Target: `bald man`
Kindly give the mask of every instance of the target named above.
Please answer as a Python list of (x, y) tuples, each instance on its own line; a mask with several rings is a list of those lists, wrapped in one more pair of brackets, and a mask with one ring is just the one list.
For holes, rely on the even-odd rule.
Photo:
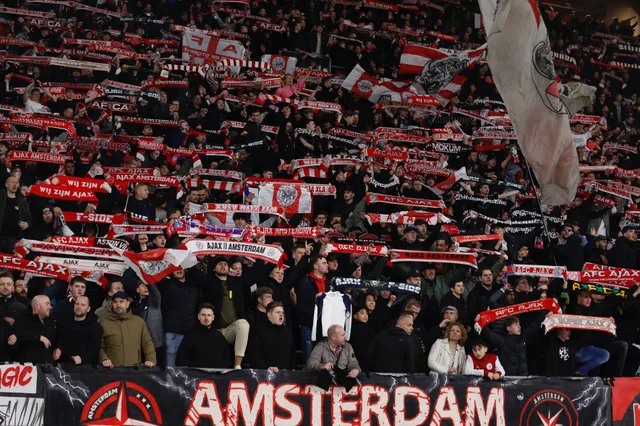
[(346, 334), (344, 328), (339, 325), (331, 325), (328, 330), (328, 338), (315, 346), (307, 363), (307, 370), (314, 371), (330, 370), (339, 369), (347, 372), (347, 376), (353, 378), (357, 377), (360, 371), (360, 367), (352, 347), (346, 340)]
[(57, 336), (57, 332), (54, 320), (50, 317), (51, 309), (50, 299), (42, 294), (34, 297), (31, 303), (32, 315), (25, 314), (17, 319), (15, 336), (18, 344), (23, 355), (21, 361), (35, 363), (51, 363), (58, 360), (61, 354), (61, 350), (57, 348), (58, 341)]
[(5, 182), (5, 189), (0, 191), (0, 252), (7, 253), (13, 253), (14, 246), (16, 239), (21, 238), (24, 231), (30, 226), (31, 220), (31, 213), (26, 198), (19, 192), (20, 184), (18, 178), (14, 176), (9, 176)]

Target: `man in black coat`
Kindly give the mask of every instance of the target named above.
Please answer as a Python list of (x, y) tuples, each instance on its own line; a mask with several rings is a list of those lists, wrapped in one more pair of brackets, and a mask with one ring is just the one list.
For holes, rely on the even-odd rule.
[(624, 236), (617, 238), (614, 245), (608, 253), (607, 256), (610, 262), (610, 266), (632, 269), (637, 269), (638, 264), (637, 259), (638, 255), (637, 250), (637, 237), (636, 230), (630, 227), (624, 227), (622, 231)]
[(269, 369), (270, 371), (277, 372), (281, 369), (293, 369), (295, 361), (295, 352), (292, 333), (290, 329), (284, 325), (285, 314), (282, 303), (276, 302), (271, 302), (267, 307), (267, 323), (258, 323), (251, 331), (249, 346), (249, 362), (252, 368), (263, 369)]
[(328, 283), (326, 283), (326, 276), (329, 271), (327, 260), (322, 256), (316, 255), (311, 257), (310, 263), (312, 268), (311, 272), (299, 281), (295, 288), (295, 292), (297, 300), (296, 307), (299, 323), (301, 327), (302, 343), (302, 348), (305, 360), (309, 358), (312, 350), (311, 335), (316, 296), (320, 293), (328, 291)]
[(178, 351), (176, 359), (176, 365), (203, 368), (228, 368), (230, 365), (230, 355), (228, 345), (226, 340), (222, 333), (215, 328), (213, 324), (215, 319), (214, 308), (211, 304), (204, 303), (199, 306), (198, 315), (198, 322), (189, 333), (184, 336)]
[(471, 325), (469, 320), (467, 308), (465, 301), (463, 297), (465, 290), (465, 286), (463, 281), (451, 282), (450, 292), (444, 295), (441, 300), (441, 309), (448, 307), (454, 307), (457, 311), (459, 316), (459, 320), (465, 327), (469, 327)]
[(582, 246), (582, 240), (579, 234), (574, 232), (574, 227), (570, 224), (564, 224), (556, 242), (551, 248), (554, 255), (559, 265), (565, 265), (569, 271), (580, 271), (584, 264), (584, 254)]
[(14, 292), (14, 281), (12, 277), (9, 273), (2, 273), (0, 276), (0, 317), (4, 318), (5, 322), (7, 322), (9, 326), (13, 326), (16, 319), (24, 313), (27, 309), (27, 300), (18, 296)]
[(69, 317), (64, 317), (57, 321), (58, 332), (60, 340), (59, 347), (62, 351), (60, 362), (75, 363), (76, 365), (83, 364), (96, 364), (98, 360), (98, 356), (100, 349), (102, 334), (102, 328), (97, 321), (97, 316), (90, 312), (90, 306), (89, 299), (85, 296), (80, 296), (75, 299), (73, 315)]
[(405, 312), (399, 317), (395, 327), (389, 328), (382, 331), (373, 341), (369, 349), (369, 355), (371, 371), (376, 372), (401, 373), (412, 373), (414, 370), (414, 350), (410, 335), (413, 331), (413, 325), (414, 317), (412, 312)]
[(15, 326), (15, 341), (11, 335), (9, 343), (17, 341), (23, 354), (22, 362), (41, 363), (50, 363), (59, 359), (62, 351), (57, 347), (58, 341), (58, 335), (54, 320), (50, 317), (51, 307), (50, 301), (48, 297), (43, 295), (37, 295), (32, 301), (32, 315), (26, 314), (17, 319)]
[(80, 276), (74, 276), (69, 283), (70, 297), (57, 302), (53, 310), (53, 319), (58, 322), (64, 319), (70, 318), (73, 314), (75, 310), (75, 301), (79, 296), (85, 296), (87, 284), (85, 279)]

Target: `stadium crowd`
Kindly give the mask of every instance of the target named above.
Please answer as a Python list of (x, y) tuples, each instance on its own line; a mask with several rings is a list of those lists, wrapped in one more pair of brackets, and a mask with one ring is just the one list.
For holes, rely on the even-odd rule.
[[(404, 47), (416, 42), (444, 52), (479, 49), (485, 42), (476, 1), (389, 2), (340, 0), (310, 1), (107, 0), (72, 2), (6, 0), (0, 11), (0, 40), (3, 77), (0, 146), (2, 189), (0, 193), (0, 252), (4, 253), (0, 286), (0, 361), (95, 364), (109, 368), (126, 365), (328, 370), (354, 379), (362, 372), (475, 374), (496, 380), (503, 376), (640, 375), (640, 288), (631, 277), (640, 269), (640, 253), (637, 240), (640, 100), (640, 40), (633, 35), (635, 20), (605, 24), (591, 16), (540, 5), (557, 71), (563, 81), (579, 81), (597, 87), (596, 102), (570, 121), (583, 179), (574, 201), (561, 207), (541, 205), (533, 175), (519, 150), (489, 68), (484, 59), (459, 73), (466, 78), (444, 105), (424, 105), (382, 96), (374, 102), (341, 85), (357, 65), (378, 82), (401, 80), (400, 65)], [(151, 283), (143, 254), (158, 249), (184, 249), (184, 242), (239, 239), (253, 246), (276, 245), (284, 254), (280, 263), (255, 256), (204, 255), (192, 266)], [(238, 62), (202, 64), (180, 60), (185, 26), (239, 42), (246, 50)], [(615, 319), (615, 334), (602, 328), (541, 327), (560, 311), (567, 314)], [(68, 268), (69, 281), (28, 268), (20, 259)], [(621, 274), (619, 280), (570, 279), (609, 267)], [(114, 249), (114, 239), (138, 262), (135, 269), (120, 256), (91, 255)], [(544, 309), (509, 310), (509, 306), (553, 299)], [(282, 55), (269, 69), (254, 66), (266, 55)], [(285, 188), (303, 182), (316, 190), (292, 194)], [(258, 210), (268, 200), (287, 214)], [(484, 312), (495, 317), (478, 327)]]

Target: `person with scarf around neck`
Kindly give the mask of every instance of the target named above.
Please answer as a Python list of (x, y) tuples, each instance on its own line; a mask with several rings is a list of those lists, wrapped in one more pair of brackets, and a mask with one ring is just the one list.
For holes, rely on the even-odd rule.
[(315, 255), (310, 258), (311, 272), (297, 283), (295, 291), (297, 299), (296, 309), (301, 330), (301, 336), (303, 352), (306, 361), (309, 357), (312, 350), (311, 335), (315, 303), (315, 298), (329, 289), (326, 280), (326, 276), (329, 271), (327, 260), (323, 256)]

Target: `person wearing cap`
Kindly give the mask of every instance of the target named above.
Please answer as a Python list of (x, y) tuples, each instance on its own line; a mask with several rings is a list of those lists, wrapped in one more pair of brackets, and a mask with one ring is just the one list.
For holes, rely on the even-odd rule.
[(442, 298), (440, 305), (441, 309), (448, 306), (454, 306), (458, 312), (459, 320), (466, 328), (471, 326), (468, 315), (466, 302), (463, 298), (465, 290), (465, 285), (463, 281), (457, 281), (452, 283), (449, 293), (445, 294)]
[(595, 236), (595, 239), (592, 235), (588, 237), (588, 242), (585, 248), (585, 258), (586, 262), (591, 263), (602, 265), (608, 265), (611, 263), (608, 257), (607, 249), (608, 245), (608, 241), (606, 237), (602, 235)]
[(635, 229), (629, 226), (625, 226), (622, 230), (622, 236), (616, 239), (615, 243), (611, 249), (607, 254), (607, 258), (610, 259), (610, 266), (632, 269), (638, 269), (638, 253), (637, 234)]
[(42, 209), (41, 216), (41, 220), (36, 222), (30, 233), (29, 238), (40, 240), (44, 240), (49, 237), (53, 236), (58, 235), (56, 231), (54, 217), (52, 210), (50, 207), (47, 206)]
[(95, 310), (95, 313), (98, 317), (98, 322), (101, 323), (111, 310), (112, 304), (111, 305), (113, 295), (119, 291), (124, 291), (124, 287), (123, 283), (119, 280), (115, 280), (108, 283), (106, 288), (107, 292), (107, 295), (104, 299), (101, 307)]
[(146, 324), (143, 319), (132, 314), (129, 308), (132, 300), (124, 291), (117, 291), (112, 298), (112, 310), (101, 323), (103, 330), (101, 345), (99, 355), (99, 362), (105, 367), (140, 365), (143, 361), (140, 354), (144, 355), (144, 365), (149, 368), (157, 364), (155, 348)]

